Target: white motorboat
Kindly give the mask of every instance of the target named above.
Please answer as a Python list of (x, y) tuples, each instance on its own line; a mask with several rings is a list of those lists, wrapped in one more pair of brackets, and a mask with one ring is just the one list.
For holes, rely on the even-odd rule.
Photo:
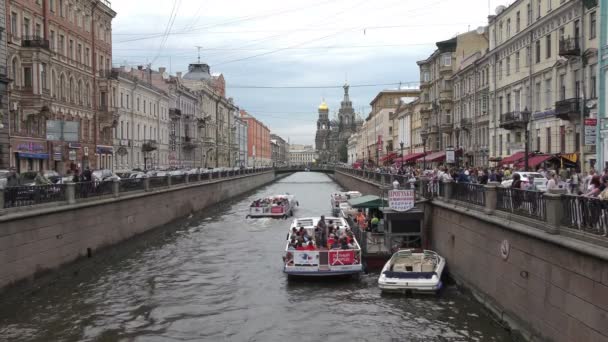
[[(290, 276), (319, 277), (350, 275), (356, 275), (363, 272), (363, 266), (361, 262), (361, 248), (355, 237), (349, 234), (350, 228), (346, 220), (341, 217), (326, 217), (325, 221), (328, 227), (333, 226), (335, 234), (339, 237), (343, 235), (349, 235), (350, 241), (339, 248), (328, 249), (327, 246), (320, 246), (320, 242), (315, 237), (315, 230), (321, 217), (295, 218), (290, 227), (285, 247), (285, 253), (283, 258), (284, 266), (284, 272)], [(292, 237), (298, 238), (293, 231), (293, 227), (298, 231), (303, 227), (312, 244), (296, 249), (291, 246)]]
[(340, 192), (332, 193), (330, 196), (331, 205), (332, 209), (332, 214), (335, 215), (339, 215), (341, 210), (340, 204), (348, 201), (349, 199), (354, 198), (360, 197), (363, 195), (358, 191), (349, 191), (347, 192)]
[(433, 251), (427, 250), (403, 249), (393, 254), (391, 258), (385, 265), (378, 280), (378, 285), (382, 291), (404, 292), (427, 293), (435, 293), (441, 289), (442, 285), (441, 278), (445, 265), (445, 259)]
[(296, 200), (294, 195), (286, 194), (281, 195), (276, 195), (256, 200), (250, 205), (248, 217), (256, 218), (261, 217), (269, 217), (286, 218), (289, 216), (293, 216), (293, 211), (299, 204)]

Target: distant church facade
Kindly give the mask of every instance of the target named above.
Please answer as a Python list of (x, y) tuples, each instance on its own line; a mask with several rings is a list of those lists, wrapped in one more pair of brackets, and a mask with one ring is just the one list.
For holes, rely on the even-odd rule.
[(337, 119), (330, 120), (329, 115), (329, 109), (324, 100), (318, 107), (318, 112), (317, 129), (315, 139), (315, 145), (318, 155), (318, 161), (322, 163), (331, 162), (347, 162), (347, 149), (348, 139), (352, 134), (356, 133), (357, 129), (362, 125), (361, 121), (357, 119), (352, 103), (349, 98), (349, 86), (344, 84), (344, 96), (339, 110)]

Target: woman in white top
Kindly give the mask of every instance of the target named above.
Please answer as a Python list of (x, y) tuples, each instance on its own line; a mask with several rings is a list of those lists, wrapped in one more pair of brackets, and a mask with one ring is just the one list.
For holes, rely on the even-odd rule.
[(549, 177), (550, 177), (547, 183), (547, 191), (554, 189), (557, 189), (558, 187), (556, 177), (557, 179), (555, 172), (551, 171), (549, 173)]

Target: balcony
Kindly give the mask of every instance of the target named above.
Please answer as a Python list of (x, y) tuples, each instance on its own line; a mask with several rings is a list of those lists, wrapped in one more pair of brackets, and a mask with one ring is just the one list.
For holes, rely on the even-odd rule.
[(182, 114), (180, 109), (176, 108), (170, 108), (169, 111), (169, 115), (172, 120), (179, 120)]
[(446, 115), (443, 115), (441, 122), (441, 129), (443, 133), (451, 133), (453, 130), (453, 124), (451, 115)]
[(421, 80), (419, 85), (420, 89), (427, 88), (431, 86), (431, 82), (428, 80), (424, 81), (426, 80)]
[(527, 125), (529, 119), (530, 113), (528, 112), (514, 111), (516, 112), (512, 112), (501, 114), (500, 119), (500, 127), (507, 130), (520, 129), (525, 129)]
[(158, 149), (158, 145), (156, 141), (157, 140), (146, 140), (142, 145), (142, 152), (150, 152), (154, 151)]
[(99, 70), (99, 75), (102, 79), (103, 78), (114, 80), (118, 80), (119, 75), (119, 71), (117, 70)]
[(566, 38), (560, 39), (558, 52), (559, 56), (566, 57), (578, 57), (581, 53), (580, 48), (579, 39), (575, 37), (576, 38)]
[(460, 127), (465, 130), (470, 130), (472, 127), (472, 122), (471, 118), (461, 118), (460, 123)]
[(450, 89), (448, 90), (444, 90), (440, 91), (439, 96), (439, 102), (441, 103), (445, 103), (452, 102), (452, 90)]
[(439, 131), (439, 126), (436, 124), (431, 124), (429, 127), (429, 131), (427, 131), (431, 134), (437, 134)]
[(511, 153), (519, 152), (525, 150), (525, 146), (524, 142), (507, 142), (506, 144), (506, 148), (507, 148), (509, 153), (507, 154), (513, 154)]
[(562, 120), (571, 121), (580, 118), (580, 103), (578, 98), (573, 98), (569, 99), (563, 100), (555, 102), (555, 109), (556, 117)]
[(119, 112), (113, 107), (109, 106), (106, 104), (100, 104), (98, 111), (98, 116), (100, 124), (102, 128), (107, 127), (113, 128), (117, 127), (120, 116)]
[(21, 42), (21, 46), (25, 48), (35, 48), (46, 49), (50, 50), (50, 45), (49, 40), (43, 38), (38, 36), (23, 36)]
[(452, 65), (441, 65), (439, 69), (439, 72), (442, 74), (452, 73), (453, 72)]
[(197, 147), (197, 145), (191, 137), (187, 136), (185, 136), (182, 141), (182, 148), (185, 150), (191, 150)]

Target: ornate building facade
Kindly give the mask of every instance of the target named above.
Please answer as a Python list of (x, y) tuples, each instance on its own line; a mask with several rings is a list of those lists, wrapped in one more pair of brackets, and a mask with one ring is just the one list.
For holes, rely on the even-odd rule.
[(315, 144), (318, 154), (319, 162), (337, 162), (339, 161), (346, 162), (348, 158), (347, 146), (349, 137), (357, 131), (361, 124), (356, 118), (355, 112), (349, 97), (349, 87), (346, 83), (344, 86), (344, 96), (338, 114), (337, 120), (329, 120), (329, 109), (324, 100), (318, 108), (319, 118), (317, 122), (317, 129), (315, 139)]

